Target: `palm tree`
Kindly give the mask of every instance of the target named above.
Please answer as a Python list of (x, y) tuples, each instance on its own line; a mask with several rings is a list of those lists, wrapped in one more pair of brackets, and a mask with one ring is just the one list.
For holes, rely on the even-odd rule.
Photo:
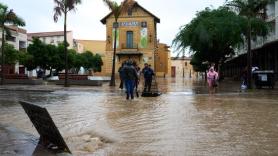
[(251, 43), (251, 39), (252, 37), (261, 36), (265, 36), (267, 33), (257, 30), (252, 29), (257, 26), (252, 24), (253, 23), (261, 22), (262, 26), (266, 26), (266, 22), (264, 22), (264, 20), (266, 16), (266, 6), (270, 3), (274, 2), (276, 0), (231, 0), (233, 1), (228, 1), (226, 5), (236, 12), (241, 16), (247, 19), (247, 28), (245, 34), (247, 41), (247, 71), (248, 69), (247, 76), (247, 83), (248, 89), (252, 89), (252, 77), (251, 73), (252, 67), (252, 60)]
[(132, 8), (135, 3), (133, 0), (125, 0), (119, 5), (117, 2), (109, 0), (103, 0), (103, 1), (108, 7), (111, 11), (114, 16), (115, 20), (115, 23), (113, 24), (113, 28), (115, 28), (114, 35), (114, 43), (113, 50), (114, 50), (113, 54), (112, 67), (112, 71), (110, 83), (109, 85), (111, 86), (115, 86), (115, 65), (116, 49), (117, 39), (116, 41), (117, 36), (118, 20), (120, 14), (125, 12), (130, 8)]
[(0, 4), (0, 26), (2, 30), (2, 38), (1, 55), (1, 85), (5, 84), (4, 83), (4, 71), (5, 57), (4, 53), (5, 49), (5, 32), (8, 36), (11, 34), (8, 27), (5, 25), (8, 24), (18, 26), (25, 26), (25, 24), (24, 20), (19, 17), (14, 13), (13, 9), (7, 9), (9, 8), (5, 5), (1, 3)]
[(59, 17), (63, 15), (64, 17), (64, 48), (65, 66), (65, 79), (64, 86), (66, 87), (70, 86), (68, 84), (68, 54), (67, 49), (68, 45), (67, 40), (67, 14), (68, 12), (76, 10), (76, 5), (81, 3), (81, 0), (54, 0), (54, 2), (56, 5), (54, 8), (54, 21), (57, 22)]

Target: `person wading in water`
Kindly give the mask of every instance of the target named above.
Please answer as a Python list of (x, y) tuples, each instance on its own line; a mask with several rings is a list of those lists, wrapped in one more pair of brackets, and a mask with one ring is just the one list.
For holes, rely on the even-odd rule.
[(144, 74), (145, 83), (144, 88), (144, 92), (150, 92), (152, 81), (152, 76), (154, 76), (154, 72), (146, 62), (145, 65), (145, 66), (142, 70), (143, 76)]
[(214, 94), (216, 90), (218, 77), (218, 73), (214, 70), (214, 67), (210, 67), (210, 68), (207, 74), (207, 81), (209, 90), (209, 94)]
[(138, 80), (137, 72), (136, 71), (134, 67), (132, 62), (131, 61), (127, 61), (126, 65), (123, 68), (124, 79), (124, 83), (126, 88), (126, 92), (127, 94), (126, 99), (128, 100), (129, 98), (134, 99), (134, 93), (135, 81)]

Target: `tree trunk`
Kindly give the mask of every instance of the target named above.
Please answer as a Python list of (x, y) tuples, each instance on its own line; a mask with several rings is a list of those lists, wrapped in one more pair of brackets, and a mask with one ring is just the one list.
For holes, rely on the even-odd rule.
[(204, 74), (205, 78), (205, 84), (207, 81), (207, 72), (205, 70)]
[(184, 68), (183, 66), (183, 79), (185, 77), (185, 73)]
[(223, 78), (222, 75), (222, 68), (221, 70), (222, 66), (222, 61), (219, 61), (218, 66), (217, 64), (218, 72), (217, 70), (218, 74), (218, 79), (220, 82)]
[(4, 56), (5, 58), (4, 54), (5, 36), (4, 24), (2, 24), (2, 41), (1, 56), (2, 56), (1, 59), (1, 85), (4, 85), (4, 78), (5, 80), (4, 73), (4, 60), (5, 62)]
[(66, 28), (67, 20), (67, 12), (65, 12), (64, 17), (64, 49), (65, 65), (65, 78), (64, 85), (65, 87), (69, 87), (68, 80), (68, 59), (67, 44), (67, 26)]
[(248, 89), (252, 89), (252, 72), (251, 74), (252, 68), (252, 59), (251, 44), (251, 26), (250, 17), (248, 20), (248, 29), (247, 40), (248, 44), (247, 59), (247, 85)]
[(113, 48), (114, 50), (113, 54), (112, 67), (112, 71), (110, 83), (109, 85), (112, 86), (116, 86), (115, 81), (115, 64), (116, 50), (117, 46), (116, 48), (117, 36), (117, 26), (118, 28), (117, 23), (117, 18), (115, 21), (116, 23), (114, 35), (114, 44)]
[(49, 74), (51, 78), (52, 76), (52, 72), (53, 74), (52, 67), (50, 67), (50, 74)]

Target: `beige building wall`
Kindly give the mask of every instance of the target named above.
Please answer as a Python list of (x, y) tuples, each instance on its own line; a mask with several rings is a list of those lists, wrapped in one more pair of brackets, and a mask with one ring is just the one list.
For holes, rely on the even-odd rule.
[[(29, 41), (28, 45), (32, 43), (32, 37), (37, 37), (43, 42), (47, 44), (50, 44), (57, 45), (64, 42), (64, 32), (62, 31), (55, 31), (51, 32), (42, 32), (30, 33), (26, 34), (28, 35), (28, 41)], [(67, 41), (69, 45), (68, 49), (72, 49), (74, 48), (73, 39), (73, 32), (71, 31), (67, 31)]]
[(166, 45), (168, 44), (159, 43), (158, 46), (158, 48), (156, 52), (155, 53), (155, 69), (156, 69), (155, 71), (157, 76), (168, 76), (170, 74), (169, 70), (171, 67), (171, 59), (169, 47), (170, 49), (170, 47)]
[(195, 73), (193, 69), (193, 66), (190, 64), (191, 58), (186, 57), (176, 58), (172, 57), (171, 60), (171, 75), (173, 78), (174, 74), (176, 78), (180, 78), (184, 76), (186, 78), (188, 78), (193, 77), (193, 76)]
[[(76, 41), (78, 44), (83, 46), (83, 52), (86, 51), (90, 51), (94, 54), (99, 54), (102, 58), (103, 62), (102, 71), (100, 72), (94, 73), (94, 75), (105, 76), (107, 76), (107, 67), (109, 64), (107, 60), (106, 49), (106, 41), (98, 40), (76, 40)], [(111, 74), (111, 71), (110, 72)]]

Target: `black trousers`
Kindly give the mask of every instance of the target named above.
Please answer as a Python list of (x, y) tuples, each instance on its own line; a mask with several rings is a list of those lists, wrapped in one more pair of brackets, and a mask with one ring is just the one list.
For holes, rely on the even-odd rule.
[(123, 80), (121, 79), (119, 88), (122, 89), (123, 89)]
[(152, 82), (152, 78), (145, 78), (145, 82), (144, 89), (145, 93), (146, 91), (150, 92)]

